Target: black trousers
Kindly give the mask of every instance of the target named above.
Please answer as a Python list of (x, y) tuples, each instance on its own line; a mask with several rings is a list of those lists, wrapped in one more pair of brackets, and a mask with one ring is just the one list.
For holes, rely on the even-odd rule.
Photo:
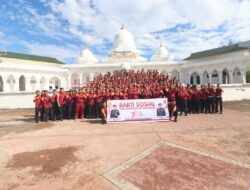
[(107, 123), (106, 118), (106, 117), (102, 112), (101, 114), (102, 124), (106, 124)]
[(94, 106), (92, 105), (88, 105), (88, 118), (92, 118), (90, 119), (94, 118)]
[(200, 100), (193, 100), (193, 113), (199, 113), (200, 111)]
[(64, 117), (65, 113), (65, 106), (63, 103), (61, 106), (60, 104), (60, 108), (58, 105), (59, 117), (59, 119), (62, 121)]
[(215, 111), (218, 112), (219, 111), (218, 108), (220, 109), (220, 113), (224, 112), (223, 111), (223, 104), (222, 97), (216, 97), (215, 106), (216, 107)]
[(39, 113), (41, 118), (42, 113), (42, 108), (40, 108), (36, 107), (35, 110), (35, 122), (38, 123), (39, 121)]
[(207, 99), (208, 107), (209, 108), (207, 108), (209, 113), (214, 113), (215, 109), (214, 111), (215, 103), (215, 98), (213, 97), (208, 97)]
[(192, 100), (189, 100), (187, 101), (188, 113), (192, 113), (193, 109), (192, 107), (193, 105)]
[(51, 115), (53, 121), (56, 121), (54, 120), (58, 119), (58, 106), (57, 102), (52, 102)]
[(179, 100), (180, 102), (180, 108), (181, 116), (184, 111), (185, 115), (187, 115), (187, 100)]
[(202, 99), (200, 101), (200, 111), (201, 113), (205, 112), (206, 106), (206, 100)]
[(102, 103), (101, 102), (97, 102), (96, 104), (95, 102), (95, 117), (97, 118), (101, 118), (101, 107)]
[(73, 103), (68, 103), (67, 106), (67, 119), (70, 119), (68, 120), (72, 119), (72, 113), (73, 107)]
[(45, 110), (44, 115), (44, 121), (47, 122), (49, 117), (50, 108), (44, 108), (44, 112)]
[(174, 111), (169, 113), (170, 115), (170, 119), (171, 119), (173, 115), (174, 117), (174, 121), (177, 122), (177, 119), (178, 115), (177, 111)]

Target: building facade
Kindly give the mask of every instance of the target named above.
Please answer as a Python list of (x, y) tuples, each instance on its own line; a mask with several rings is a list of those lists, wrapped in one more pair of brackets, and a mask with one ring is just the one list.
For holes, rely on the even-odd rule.
[(246, 98), (250, 98), (250, 41), (243, 42), (200, 52), (193, 53), (187, 58), (176, 63), (161, 42), (159, 46), (153, 53), (152, 58), (148, 61), (140, 56), (140, 52), (136, 47), (132, 34), (123, 26), (114, 38), (113, 47), (105, 60), (101, 63), (93, 54), (89, 49), (85, 48), (77, 59), (75, 64), (64, 64), (56, 59), (47, 57), (10, 52), (0, 52), (0, 97), (4, 102), (0, 101), (0, 108), (30, 107), (33, 103), (27, 102), (27, 106), (22, 106), (16, 101), (23, 99), (25, 103), (30, 98), (37, 89), (45, 89), (49, 90), (63, 88), (67, 89), (82, 86), (89, 81), (93, 80), (95, 76), (122, 69), (144, 70), (151, 69), (156, 69), (160, 72), (168, 75), (173, 78), (175, 78), (185, 84), (205, 84), (209, 83), (214, 84), (221, 83), (224, 89), (226, 100), (236, 100)]

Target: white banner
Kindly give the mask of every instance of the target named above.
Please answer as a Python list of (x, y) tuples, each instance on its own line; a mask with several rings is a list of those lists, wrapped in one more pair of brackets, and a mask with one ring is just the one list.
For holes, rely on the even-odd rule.
[(168, 107), (167, 98), (158, 98), (156, 99), (140, 99), (118, 100), (109, 100), (107, 103), (107, 122), (110, 123), (124, 122), (141, 121), (141, 122), (146, 121), (169, 121), (169, 114)]

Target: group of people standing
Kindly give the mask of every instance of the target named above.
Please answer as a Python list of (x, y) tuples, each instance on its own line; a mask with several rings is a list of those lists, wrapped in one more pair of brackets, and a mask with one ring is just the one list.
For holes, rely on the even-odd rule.
[(164, 74), (160, 74), (157, 70), (150, 70), (144, 71), (143, 69), (139, 71), (129, 70), (124, 70), (116, 71), (95, 77), (93, 81), (89, 81), (85, 86), (78, 89), (70, 90), (65, 92), (62, 87), (58, 93), (57, 90), (53, 90), (52, 95), (49, 95), (48, 91), (44, 90), (41, 93), (38, 89), (34, 98), (35, 106), (35, 122), (53, 120), (73, 119), (94, 118), (102, 118), (102, 122), (105, 123), (107, 111), (106, 107), (106, 103), (108, 100), (131, 99), (138, 99), (161, 98), (166, 97), (168, 101), (170, 117), (174, 116), (176, 122), (177, 120), (178, 113), (187, 115), (194, 113), (212, 113), (223, 112), (222, 97), (222, 89), (218, 83), (216, 87), (209, 84), (200, 86), (200, 89), (195, 85), (192, 86), (188, 85), (184, 86), (179, 81)]

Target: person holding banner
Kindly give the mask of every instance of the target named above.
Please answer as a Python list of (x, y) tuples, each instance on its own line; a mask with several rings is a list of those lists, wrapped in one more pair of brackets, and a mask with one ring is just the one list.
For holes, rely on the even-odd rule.
[(107, 124), (107, 105), (105, 101), (102, 105), (101, 110), (101, 114), (102, 124)]
[(174, 122), (177, 122), (178, 113), (177, 110), (176, 102), (174, 101), (170, 102), (169, 103), (169, 107), (168, 105), (169, 111), (169, 115), (171, 121), (172, 117), (173, 115), (174, 117)]

